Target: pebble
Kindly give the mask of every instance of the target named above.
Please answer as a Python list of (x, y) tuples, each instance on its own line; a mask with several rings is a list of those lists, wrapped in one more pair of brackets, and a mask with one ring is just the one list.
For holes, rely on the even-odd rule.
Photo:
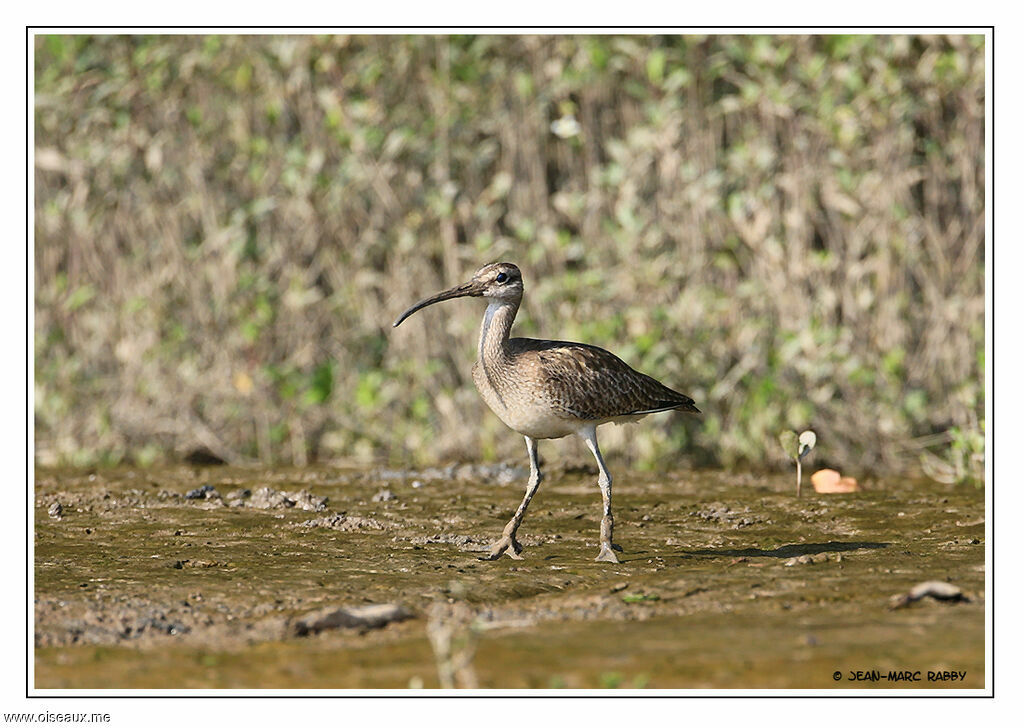
[(372, 502), (382, 502), (389, 501), (397, 499), (393, 492), (388, 489), (383, 489), (371, 497)]
[(59, 502), (55, 502), (48, 508), (48, 515), (52, 518), (58, 520), (62, 520), (63, 507)]
[(294, 493), (280, 491), (264, 486), (256, 490), (245, 504), (249, 507), (263, 509), (295, 508), (317, 512), (326, 510), (328, 498), (316, 496), (305, 490)]
[(188, 491), (185, 496), (186, 499), (201, 499), (214, 496), (209, 494), (218, 494), (215, 488), (209, 484), (205, 484), (199, 488)]
[(812, 556), (808, 554), (805, 554), (800, 556), (791, 558), (784, 562), (784, 566), (794, 566), (800, 564), (810, 564), (815, 562)]
[(385, 525), (373, 519), (345, 515), (336, 513), (330, 516), (324, 516), (302, 522), (297, 527), (304, 528), (322, 527), (340, 531), (369, 530), (387, 530)]

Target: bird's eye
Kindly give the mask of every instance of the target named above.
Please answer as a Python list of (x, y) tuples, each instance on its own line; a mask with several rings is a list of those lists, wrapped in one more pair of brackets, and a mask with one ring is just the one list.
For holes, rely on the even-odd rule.
[(506, 273), (502, 272), (496, 276), (496, 281), (499, 283), (503, 283), (507, 281), (508, 280), (508, 276)]

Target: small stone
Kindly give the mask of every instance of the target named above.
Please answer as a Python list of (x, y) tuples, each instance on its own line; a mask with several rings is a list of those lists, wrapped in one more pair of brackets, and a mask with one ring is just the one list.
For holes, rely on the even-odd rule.
[(616, 593), (624, 590), (629, 587), (629, 582), (620, 582), (610, 587), (610, 593)]
[(345, 515), (336, 513), (330, 516), (324, 516), (302, 522), (297, 527), (304, 528), (310, 528), (321, 527), (341, 531), (370, 530), (386, 530), (385, 525), (373, 519)]
[(61, 504), (55, 501), (48, 509), (48, 515), (52, 518), (58, 520), (62, 519), (63, 508)]
[(294, 501), (290, 500), (282, 493), (268, 487), (262, 487), (254, 491), (248, 505), (253, 508), (264, 509), (284, 508), (294, 506)]
[(204, 484), (203, 486), (189, 491), (185, 494), (186, 499), (202, 499), (207, 498), (210, 492), (216, 493), (215, 488), (209, 484)]
[(810, 554), (805, 554), (800, 556), (788, 559), (784, 564), (784, 566), (794, 566), (800, 564), (807, 564), (814, 563), (814, 559)]
[(302, 490), (295, 493), (288, 494), (289, 498), (294, 501), (295, 507), (304, 510), (319, 512), (327, 509), (328, 498), (324, 496), (317, 496), (306, 490)]
[(384, 502), (398, 499), (393, 492), (388, 489), (383, 489), (371, 497), (372, 502)]
[(294, 493), (280, 491), (264, 486), (253, 492), (251, 498), (245, 503), (249, 507), (263, 509), (297, 508), (302, 510), (317, 511), (324, 511), (329, 498), (314, 495), (305, 489)]

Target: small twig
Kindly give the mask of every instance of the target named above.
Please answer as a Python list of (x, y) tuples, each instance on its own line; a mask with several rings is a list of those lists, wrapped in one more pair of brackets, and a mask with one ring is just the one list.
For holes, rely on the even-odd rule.
[(477, 688), (478, 682), (472, 663), (476, 649), (475, 616), (470, 608), (461, 603), (448, 604), (437, 602), (429, 608), (426, 632), (436, 658), (439, 682), (442, 688)]

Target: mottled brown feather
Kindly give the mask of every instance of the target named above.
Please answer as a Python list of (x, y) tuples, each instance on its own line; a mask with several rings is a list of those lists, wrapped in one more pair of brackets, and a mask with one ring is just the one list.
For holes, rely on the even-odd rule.
[(543, 398), (557, 411), (579, 420), (601, 420), (675, 409), (692, 412), (699, 412), (691, 398), (667, 387), (648, 375), (636, 371), (611, 352), (595, 346), (571, 342), (516, 338), (508, 340), (508, 351), (515, 364), (512, 368), (522, 370), (533, 369), (539, 375), (535, 384), (543, 389)]

